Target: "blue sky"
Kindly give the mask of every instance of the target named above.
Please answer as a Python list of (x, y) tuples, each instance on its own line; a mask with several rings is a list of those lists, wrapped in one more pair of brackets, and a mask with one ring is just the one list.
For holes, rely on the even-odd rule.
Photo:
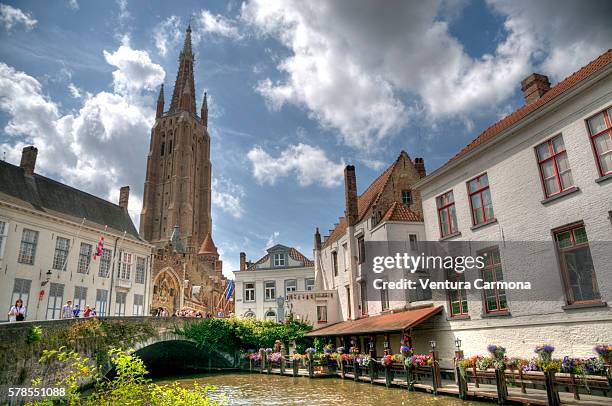
[(383, 4), (376, 1), (187, 1), (175, 2), (126, 0), (99, 2), (79, 0), (2, 2), (0, 8), (0, 151), (9, 162), (18, 163), (22, 146), (34, 143), (39, 149), (38, 172), (116, 202), (120, 185), (131, 184), (130, 215), (138, 221), (149, 140), (158, 88), (162, 82), (171, 95), (184, 31), (190, 18), (194, 30), (195, 76), (199, 107), (204, 90), (210, 94), (213, 176), (213, 236), (225, 262), (224, 271), (227, 275), (237, 267), (239, 251), (246, 251), (249, 259), (259, 259), (266, 247), (276, 242), (295, 247), (311, 257), (313, 231), (318, 225), (325, 234), (343, 213), (342, 166), (356, 164), (360, 192), (404, 149), (413, 157), (423, 156), (428, 172), (437, 168), (486, 127), (521, 105), (520, 80), (535, 71), (547, 74), (555, 83), (599, 55), (612, 45), (611, 2), (593, 1), (585, 8), (576, 1), (389, 1)]

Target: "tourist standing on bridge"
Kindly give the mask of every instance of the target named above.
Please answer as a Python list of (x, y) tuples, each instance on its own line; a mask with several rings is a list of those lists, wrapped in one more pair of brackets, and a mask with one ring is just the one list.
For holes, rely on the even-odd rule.
[(23, 302), (21, 299), (17, 299), (15, 305), (11, 307), (9, 312), (8, 314), (9, 318), (9, 322), (24, 321), (25, 319), (26, 308), (23, 306)]
[(68, 300), (64, 306), (62, 307), (62, 311), (60, 315), (62, 319), (65, 319), (74, 318), (72, 303), (72, 301)]

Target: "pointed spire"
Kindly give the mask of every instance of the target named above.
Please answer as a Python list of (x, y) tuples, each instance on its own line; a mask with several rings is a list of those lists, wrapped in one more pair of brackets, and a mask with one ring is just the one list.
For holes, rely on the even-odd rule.
[(205, 255), (210, 256), (214, 256), (218, 257), (219, 255), (216, 247), (212, 239), (211, 233), (209, 232), (208, 232), (202, 244), (198, 253), (199, 256)]
[(156, 118), (160, 118), (162, 116), (164, 107), (164, 86), (162, 82), (161, 86), (157, 102)]
[[(192, 51), (191, 28), (190, 23), (187, 28), (183, 48), (180, 54), (179, 61), (179, 66), (177, 72), (175, 84), (171, 103), (169, 111), (173, 113), (183, 110), (189, 111), (195, 115), (196, 113), (195, 90), (193, 73), (194, 65), (194, 56)], [(184, 106), (183, 100), (184, 89), (189, 84), (190, 101)]]
[(314, 235), (314, 246), (316, 251), (320, 251), (322, 246), (321, 237), (318, 226)]
[(182, 243), (180, 239), (180, 235), (179, 226), (177, 223), (174, 228), (171, 236), (170, 241), (175, 252), (184, 252), (184, 248)]
[(208, 126), (208, 107), (207, 96), (207, 92), (204, 92), (203, 105), (202, 103), (201, 114), (201, 118), (205, 127), (207, 128)]

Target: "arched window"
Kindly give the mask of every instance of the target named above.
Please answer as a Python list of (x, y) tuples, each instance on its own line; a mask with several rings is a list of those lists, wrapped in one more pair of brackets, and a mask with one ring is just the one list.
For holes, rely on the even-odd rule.
[(162, 142), (161, 147), (161, 156), (164, 156), (165, 144), (165, 142)]
[(265, 313), (265, 319), (267, 320), (276, 321), (276, 313), (274, 311), (270, 310)]
[(245, 318), (251, 318), (255, 317), (255, 314), (251, 311), (247, 311), (244, 315)]

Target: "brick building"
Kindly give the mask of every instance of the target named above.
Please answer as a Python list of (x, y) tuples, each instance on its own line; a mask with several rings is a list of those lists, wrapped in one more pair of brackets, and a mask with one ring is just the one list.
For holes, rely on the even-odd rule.
[(205, 93), (199, 117), (196, 112), (195, 84), (193, 74), (194, 58), (191, 41), (191, 28), (188, 27), (180, 56), (174, 89), (169, 109), (165, 112), (163, 84), (157, 102), (156, 119), (151, 134), (140, 226), (140, 234), (155, 246), (152, 276), (153, 280), (152, 308), (166, 308), (171, 313), (182, 307), (215, 313), (219, 311), (231, 312), (232, 303), (224, 301), (224, 292), (227, 286), (227, 280), (222, 274), (222, 263), (212, 238), (210, 137), (208, 133), (208, 111), (207, 98)]

